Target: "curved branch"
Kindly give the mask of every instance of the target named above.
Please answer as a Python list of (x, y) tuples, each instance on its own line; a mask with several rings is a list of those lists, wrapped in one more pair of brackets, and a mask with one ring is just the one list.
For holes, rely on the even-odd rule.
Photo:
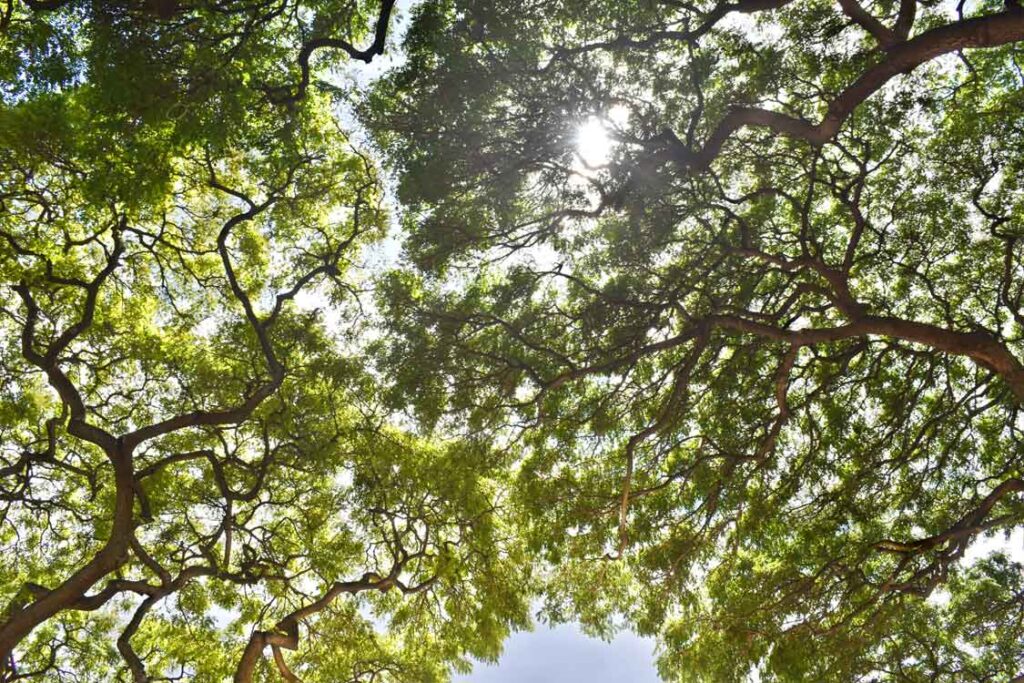
[[(231, 291), (240, 304), (258, 340), (267, 365), (270, 377), (239, 404), (232, 408), (216, 411), (194, 411), (178, 415), (141, 428), (124, 436), (123, 441), (129, 449), (145, 441), (188, 427), (224, 425), (242, 423), (267, 398), (275, 392), (284, 380), (285, 370), (277, 358), (267, 330), (267, 322), (259, 319), (248, 296), (238, 282), (230, 257), (227, 241), (234, 227), (259, 215), (277, 200), (273, 195), (258, 206), (249, 201), (249, 208), (227, 220), (221, 230), (217, 240), (218, 250)], [(220, 189), (227, 189), (214, 185)]]
[(304, 43), (299, 53), (298, 62), (301, 72), (300, 80), (293, 93), (289, 87), (263, 88), (272, 102), (279, 104), (291, 104), (304, 98), (310, 82), (310, 59), (316, 51), (324, 48), (344, 50), (350, 58), (369, 64), (376, 56), (383, 54), (386, 40), (388, 27), (395, 0), (383, 0), (377, 21), (373, 42), (367, 48), (360, 50), (344, 39), (327, 37), (314, 38)]
[(992, 334), (983, 330), (964, 332), (948, 329), (935, 325), (885, 316), (863, 315), (848, 324), (830, 328), (814, 328), (798, 330), (784, 329), (734, 316), (711, 316), (705, 321), (712, 326), (788, 342), (800, 346), (832, 342), (869, 335), (877, 335), (925, 345), (946, 353), (964, 356), (995, 372), (1005, 381), (1019, 402), (1024, 403), (1024, 365)]
[(48, 381), (70, 412), (68, 431), (72, 435), (99, 446), (110, 456), (118, 449), (116, 439), (108, 432), (87, 422), (85, 405), (78, 390), (59, 366), (60, 356), (72, 342), (91, 327), (94, 319), (99, 292), (105, 282), (119, 265), (124, 249), (121, 235), (127, 221), (122, 217), (112, 234), (114, 245), (104, 266), (90, 282), (60, 280), (52, 275), (48, 266), (47, 278), (51, 281), (58, 280), (85, 289), (85, 298), (80, 317), (52, 341), (42, 353), (36, 350), (36, 327), (41, 312), (28, 284), (24, 281), (13, 287), (21, 299), (26, 310), (26, 317), (21, 336), (21, 348), (24, 358), (46, 374)]
[(693, 44), (716, 27), (719, 22), (727, 16), (734, 13), (749, 14), (783, 8), (795, 0), (739, 0), (735, 2), (725, 2), (715, 6), (693, 30), (666, 30), (652, 31), (643, 39), (635, 39), (624, 36), (609, 40), (591, 43), (573, 48), (555, 48), (555, 55), (559, 57), (575, 55), (600, 50), (643, 49), (649, 49), (665, 41), (672, 41)]
[(415, 594), (429, 589), (437, 580), (436, 575), (414, 586), (407, 585), (398, 578), (408, 563), (423, 556), (424, 550), (410, 554), (399, 546), (398, 556), (388, 575), (383, 577), (374, 573), (367, 573), (355, 581), (336, 582), (317, 600), (293, 611), (281, 619), (271, 631), (253, 631), (241, 657), (234, 676), (234, 683), (252, 683), (256, 667), (263, 655), (264, 650), (268, 645), (274, 649), (276, 658), (278, 649), (294, 650), (298, 648), (299, 638), (298, 625), (300, 621), (326, 609), (336, 598), (344, 594), (353, 594), (373, 590), (385, 592), (394, 588), (407, 595)]
[(252, 633), (237, 667), (234, 677), (235, 683), (251, 683), (255, 672), (255, 667), (263, 656), (264, 649), (269, 645), (276, 650), (280, 648), (291, 650), (297, 649), (299, 641), (298, 621), (326, 609), (341, 594), (352, 594), (372, 590), (386, 591), (396, 585), (396, 571), (392, 571), (392, 575), (382, 578), (374, 574), (364, 574), (362, 578), (356, 581), (336, 582), (317, 600), (288, 614), (270, 631), (257, 630)]
[(619, 357), (599, 364), (576, 368), (562, 373), (543, 385), (543, 391), (553, 390), (570, 381), (591, 375), (610, 373), (653, 353), (678, 347), (714, 330), (730, 331), (788, 343), (798, 348), (875, 335), (925, 345), (949, 354), (964, 356), (999, 375), (1011, 390), (1018, 402), (1024, 404), (1024, 366), (997, 337), (984, 330), (965, 332), (944, 328), (936, 325), (886, 316), (865, 314), (855, 315), (850, 322), (832, 327), (808, 328), (795, 330), (749, 319), (736, 315), (720, 314), (691, 320), (689, 325), (678, 334), (670, 338), (645, 345)]
[(803, 140), (818, 147), (832, 139), (855, 109), (897, 75), (906, 73), (939, 56), (964, 49), (996, 47), (1024, 39), (1024, 8), (1016, 7), (996, 14), (959, 21), (927, 31), (907, 41), (891, 46), (881, 62), (868, 69), (828, 104), (825, 116), (817, 123), (757, 107), (738, 107), (731, 110), (716, 127), (701, 148), (694, 150), (681, 141), (672, 131), (666, 131), (651, 142), (664, 148), (666, 157), (689, 173), (702, 170), (712, 163), (731, 136), (744, 127), (764, 127), (780, 135)]
[(928, 537), (905, 543), (888, 540), (882, 541), (875, 545), (880, 550), (902, 554), (923, 552), (929, 550), (949, 541), (963, 536), (965, 531), (971, 530), (979, 525), (987, 516), (993, 507), (1005, 496), (1015, 492), (1024, 491), (1024, 480), (1017, 478), (1012, 478), (1003, 482), (989, 493), (977, 507), (966, 514), (955, 524), (944, 532)]
[(301, 683), (301, 680), (291, 671), (286, 662), (280, 647), (275, 644), (272, 648), (272, 652), (276, 666), (283, 679), (291, 683)]
[(0, 666), (6, 666), (16, 645), (39, 625), (61, 611), (89, 601), (85, 596), (90, 588), (125, 562), (132, 530), (135, 493), (130, 448), (106, 431), (87, 422), (85, 405), (77, 389), (59, 366), (59, 357), (69, 344), (92, 326), (99, 289), (117, 267), (123, 250), (121, 235), (125, 222), (123, 216), (114, 232), (114, 248), (108, 255), (106, 264), (91, 282), (75, 284), (87, 290), (81, 317), (63, 332), (41, 353), (36, 350), (35, 328), (40, 311), (28, 285), (23, 282), (14, 287), (26, 307), (26, 318), (21, 337), (22, 354), (32, 364), (44, 372), (70, 413), (68, 433), (102, 448), (113, 467), (115, 488), (110, 532), (102, 546), (93, 557), (55, 588), (46, 592), (36, 591), (36, 599), (27, 605), (11, 604), (0, 628)]
[[(951, 528), (932, 536), (905, 543), (885, 539), (875, 544), (874, 549), (902, 556), (900, 560), (888, 579), (881, 587), (882, 592), (906, 592), (926, 595), (945, 578), (949, 566), (961, 558), (973, 539), (981, 532), (1008, 520), (1004, 517), (986, 522), (986, 518), (994, 507), (1006, 496), (1013, 493), (1024, 491), (1024, 479), (1012, 478), (1004, 481), (989, 493), (975, 508), (964, 515)], [(896, 577), (911, 561), (915, 556), (938, 549), (938, 556), (926, 566), (914, 572), (908, 580), (897, 582)]]
[[(91, 559), (56, 588), (45, 593), (29, 604), (22, 607), (11, 604), (7, 618), (0, 626), (0, 662), (8, 662), (15, 647), (40, 624), (63, 610), (90, 606), (91, 599), (84, 597), (87, 591), (105, 576), (110, 574), (127, 561), (129, 542), (132, 531), (135, 490), (131, 469), (130, 457), (114, 459), (115, 496), (111, 530), (104, 544)], [(102, 591), (94, 600), (101, 604), (113, 596)]]

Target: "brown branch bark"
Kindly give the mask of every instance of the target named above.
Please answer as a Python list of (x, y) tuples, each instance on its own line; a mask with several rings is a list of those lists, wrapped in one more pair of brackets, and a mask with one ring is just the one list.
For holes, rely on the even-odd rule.
[(901, 0), (899, 12), (893, 30), (897, 38), (901, 41), (907, 38), (913, 26), (916, 16), (917, 0)]
[(343, 594), (352, 594), (372, 590), (387, 591), (395, 585), (397, 573), (392, 571), (392, 575), (383, 578), (367, 573), (358, 581), (336, 582), (317, 600), (292, 612), (279, 621), (273, 629), (268, 631), (257, 630), (252, 633), (241, 657), (234, 676), (235, 683), (252, 683), (257, 663), (262, 659), (264, 650), (268, 646), (278, 649), (296, 650), (299, 643), (298, 622), (325, 609), (338, 597)]
[(108, 432), (87, 422), (84, 402), (76, 387), (59, 366), (60, 354), (92, 325), (99, 289), (118, 266), (123, 247), (120, 236), (124, 226), (123, 219), (114, 233), (114, 246), (105, 265), (91, 282), (77, 284), (87, 290), (81, 316), (41, 352), (37, 351), (35, 330), (40, 310), (27, 284), (23, 282), (14, 288), (26, 308), (26, 320), (23, 326), (21, 339), (22, 353), (26, 360), (44, 372), (70, 414), (67, 433), (99, 446), (103, 450), (113, 467), (115, 488), (112, 523), (109, 536), (93, 557), (57, 587), (44, 593), (38, 592), (35, 601), (23, 606), (11, 604), (6, 619), (0, 626), (0, 662), (9, 662), (16, 645), (36, 627), (62, 610), (71, 608), (84, 599), (88, 590), (126, 561), (129, 541), (132, 531), (135, 492), (130, 449)]
[(242, 196), (249, 204), (249, 208), (226, 221), (218, 236), (218, 250), (231, 291), (242, 307), (251, 327), (256, 335), (266, 362), (269, 378), (239, 404), (231, 408), (211, 411), (195, 411), (177, 415), (126, 434), (123, 438), (124, 443), (130, 448), (151, 439), (189, 427), (237, 424), (243, 422), (267, 398), (274, 393), (284, 380), (285, 370), (278, 360), (269, 337), (268, 322), (259, 319), (247, 295), (239, 283), (231, 261), (228, 240), (233, 229), (238, 225), (259, 215), (277, 200), (273, 195), (258, 206)]
[(132, 531), (135, 492), (130, 459), (120, 452), (114, 460), (115, 496), (111, 531), (103, 546), (89, 561), (58, 586), (24, 607), (11, 607), (7, 618), (0, 627), (0, 662), (9, 662), (14, 649), (22, 639), (43, 622), (65, 609), (74, 608), (92, 586), (126, 562), (129, 541)]
[(885, 316), (863, 315), (847, 324), (829, 328), (815, 328), (799, 330), (780, 328), (734, 316), (710, 316), (705, 322), (715, 327), (793, 343), (798, 346), (807, 346), (869, 335), (883, 336), (926, 345), (943, 352), (967, 357), (998, 374), (1007, 384), (1019, 402), (1024, 403), (1024, 367), (1005, 345), (987, 331), (962, 332), (924, 323)]
[[(41, 312), (29, 286), (23, 282), (14, 288), (27, 311), (21, 338), (22, 353), (28, 362), (43, 371), (69, 412), (68, 433), (102, 448), (114, 469), (115, 497), (111, 531), (103, 545), (92, 558), (55, 589), (34, 591), (35, 600), (26, 606), (11, 604), (6, 622), (0, 624), (0, 661), (7, 662), (16, 645), (37, 626), (61, 611), (68, 609), (97, 609), (125, 586), (110, 586), (94, 596), (85, 596), (88, 590), (127, 561), (134, 528), (134, 501), (138, 496), (146, 513), (145, 499), (135, 473), (132, 454), (137, 446), (146, 440), (189, 427), (207, 425), (237, 424), (247, 419), (260, 404), (278, 389), (286, 372), (276, 357), (268, 329), (275, 318), (260, 320), (236, 276), (229, 254), (228, 240), (232, 229), (243, 221), (250, 220), (270, 206), (279, 196), (274, 192), (262, 205), (249, 202), (248, 210), (234, 216), (225, 223), (218, 238), (218, 249), (231, 291), (242, 307), (259, 343), (267, 365), (269, 378), (238, 405), (221, 411), (199, 411), (178, 415), (118, 437), (90, 423), (81, 394), (60, 366), (61, 354), (92, 325), (100, 289), (116, 268), (124, 251), (121, 234), (125, 227), (123, 217), (114, 232), (114, 245), (103, 268), (91, 282), (61, 280), (47, 270), (48, 280), (85, 289), (85, 298), (79, 318), (41, 350), (37, 350), (36, 328)], [(226, 486), (215, 458), (209, 457), (222, 491)]]
[(731, 110), (715, 128), (701, 148), (694, 150), (681, 141), (672, 131), (666, 131), (653, 142), (664, 147), (666, 157), (688, 173), (700, 171), (712, 163), (731, 136), (745, 127), (764, 127), (780, 135), (803, 140), (818, 147), (832, 139), (855, 109), (897, 75), (906, 73), (939, 56), (964, 49), (996, 47), (1024, 39), (1024, 8), (1013, 8), (996, 14), (959, 21), (927, 31), (909, 40), (890, 46), (882, 61), (867, 70), (828, 104), (826, 115), (817, 123), (757, 107), (738, 107)]
[(353, 594), (371, 590), (386, 591), (396, 588), (404, 594), (415, 594), (429, 589), (436, 582), (436, 575), (414, 586), (406, 585), (398, 578), (408, 563), (425, 555), (424, 551), (408, 554), (404, 549), (398, 548), (399, 559), (393, 565), (388, 575), (383, 577), (369, 572), (356, 581), (336, 582), (317, 600), (293, 611), (280, 620), (272, 630), (266, 631), (257, 630), (253, 631), (241, 657), (234, 676), (234, 683), (252, 683), (256, 667), (263, 656), (265, 648), (296, 650), (299, 643), (299, 622), (327, 608), (335, 599), (344, 594)]
[[(1012, 478), (1004, 481), (989, 493), (975, 508), (964, 515), (951, 528), (932, 536), (905, 543), (885, 539), (875, 544), (874, 549), (902, 556), (888, 577), (879, 587), (881, 593), (909, 593), (926, 596), (947, 578), (949, 567), (962, 558), (973, 539), (984, 530), (1005, 524), (1012, 520), (1010, 516), (986, 520), (993, 507), (1009, 494), (1024, 491), (1024, 479)], [(898, 580), (899, 576), (915, 558), (931, 551), (937, 551), (930, 562), (912, 572), (908, 578)]]
[(852, 322), (832, 327), (807, 328), (795, 330), (745, 318), (738, 315), (712, 315), (692, 320), (686, 328), (674, 337), (647, 345), (609, 361), (568, 371), (557, 376), (543, 386), (544, 391), (553, 390), (570, 381), (587, 376), (612, 372), (651, 354), (683, 345), (714, 330), (730, 331), (788, 343), (797, 348), (876, 335), (924, 345), (945, 353), (963, 356), (994, 372), (1005, 382), (1019, 403), (1024, 404), (1024, 366), (1002, 342), (988, 331), (982, 330), (967, 332), (947, 329), (936, 325), (886, 316), (872, 315), (851, 310)]
[(272, 654), (277, 668), (283, 679), (289, 683), (301, 683), (301, 680), (292, 672), (284, 658), (283, 654), (279, 646), (272, 646)]
[(945, 531), (935, 535), (905, 543), (888, 540), (879, 542), (876, 547), (880, 550), (902, 554), (920, 553), (934, 548), (950, 541), (959, 542), (965, 534), (970, 534), (973, 538), (973, 532), (985, 519), (997, 503), (1006, 496), (1012, 493), (1024, 491), (1024, 480), (1017, 478), (1011, 478), (1003, 482), (989, 493), (977, 506), (962, 517), (951, 527)]

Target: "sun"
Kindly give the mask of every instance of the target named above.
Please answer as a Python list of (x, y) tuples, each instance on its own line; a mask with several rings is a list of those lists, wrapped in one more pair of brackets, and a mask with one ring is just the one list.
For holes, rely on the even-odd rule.
[(610, 135), (605, 122), (596, 116), (592, 116), (577, 128), (576, 139), (576, 151), (584, 165), (591, 167), (601, 166), (608, 163), (614, 146), (614, 142)]

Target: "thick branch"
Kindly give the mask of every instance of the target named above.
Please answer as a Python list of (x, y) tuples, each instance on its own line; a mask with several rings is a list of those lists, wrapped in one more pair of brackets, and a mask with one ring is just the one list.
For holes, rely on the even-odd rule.
[(599, 375), (613, 372), (651, 354), (681, 346), (713, 330), (731, 331), (788, 343), (797, 348), (830, 343), (872, 335), (883, 336), (928, 346), (938, 351), (966, 357), (998, 374), (1012, 391), (1018, 402), (1024, 403), (1024, 365), (992, 334), (983, 330), (965, 332), (948, 329), (935, 325), (885, 316), (862, 314), (855, 314), (851, 322), (833, 327), (808, 328), (795, 330), (745, 318), (737, 315), (714, 315), (692, 320), (686, 328), (671, 338), (645, 345), (620, 357), (594, 365), (576, 368), (558, 375), (544, 385), (543, 390), (552, 390), (570, 381), (591, 375)]
[(996, 14), (964, 20), (933, 29), (890, 48), (881, 62), (863, 72), (860, 77), (829, 104), (825, 116), (818, 124), (777, 112), (755, 107), (738, 107), (731, 110), (712, 132), (702, 148), (695, 150), (690, 148), (669, 130), (657, 138), (656, 142), (664, 144), (668, 158), (690, 173), (706, 168), (717, 156), (730, 137), (744, 127), (765, 127), (778, 134), (807, 141), (817, 147), (831, 140), (854, 110), (895, 76), (906, 73), (939, 56), (964, 49), (996, 47), (1024, 39), (1024, 9), (1015, 8)]
[(21, 337), (22, 354), (32, 364), (43, 371), (70, 413), (68, 433), (101, 447), (113, 466), (115, 487), (113, 511), (110, 533), (100, 550), (87, 562), (56, 588), (38, 595), (34, 601), (25, 606), (11, 605), (6, 619), (0, 626), (0, 662), (8, 662), (16, 645), (36, 627), (59, 612), (90, 601), (84, 596), (90, 588), (125, 562), (133, 523), (134, 489), (130, 448), (104, 430), (87, 422), (85, 405), (77, 389), (59, 366), (60, 355), (69, 345), (92, 325), (99, 291), (106, 280), (118, 266), (123, 247), (120, 236), (124, 220), (114, 232), (114, 246), (104, 267), (91, 282), (77, 284), (87, 290), (81, 316), (41, 352), (36, 350), (35, 328), (41, 311), (27, 283), (14, 287), (26, 307), (26, 318)]
[(424, 551), (409, 554), (400, 547), (398, 557), (387, 576), (383, 577), (373, 573), (364, 574), (359, 580), (334, 583), (319, 599), (288, 614), (270, 631), (257, 630), (252, 633), (237, 667), (234, 677), (234, 683), (252, 683), (255, 669), (266, 647), (293, 650), (298, 648), (299, 638), (298, 625), (300, 621), (324, 610), (339, 596), (373, 590), (385, 592), (395, 587), (404, 594), (415, 594), (429, 589), (436, 582), (436, 575), (414, 586), (407, 585), (398, 578), (408, 563), (423, 556)]
[(734, 316), (712, 316), (706, 320), (712, 326), (788, 342), (801, 347), (870, 335), (879, 335), (925, 345), (946, 353), (965, 356), (996, 373), (1008, 384), (1018, 401), (1024, 402), (1024, 367), (1000, 341), (986, 331), (963, 332), (951, 330), (934, 325), (884, 316), (864, 315), (847, 324), (830, 328), (816, 328), (797, 330), (784, 329)]
[(79, 319), (69, 326), (41, 352), (36, 349), (36, 327), (41, 311), (28, 284), (23, 282), (13, 287), (26, 308), (26, 319), (22, 328), (21, 343), (22, 354), (27, 361), (45, 373), (49, 383), (69, 410), (70, 416), (68, 431), (72, 435), (99, 446), (110, 456), (117, 450), (116, 440), (111, 434), (100, 428), (87, 422), (85, 404), (78, 390), (59, 365), (61, 355), (72, 342), (92, 326), (100, 289), (119, 264), (124, 248), (121, 238), (124, 222), (122, 218), (121, 224), (113, 232), (114, 246), (104, 266), (92, 281), (76, 283), (86, 293)]
[(1003, 498), (1012, 493), (1024, 491), (1024, 480), (1013, 478), (1003, 482), (989, 493), (978, 506), (963, 516), (952, 527), (941, 533), (906, 543), (901, 543), (890, 540), (881, 541), (875, 546), (880, 550), (902, 554), (914, 554), (930, 550), (948, 542), (960, 542), (965, 535), (973, 536), (979, 526), (985, 519), (996, 504)]
[[(926, 596), (940, 583), (946, 579), (949, 567), (963, 556), (972, 540), (984, 530), (1006, 523), (1010, 518), (1006, 517), (986, 520), (992, 509), (1006, 496), (1012, 493), (1024, 491), (1024, 480), (1013, 478), (1004, 481), (994, 489), (972, 510), (959, 519), (955, 524), (945, 531), (932, 536), (905, 543), (888, 540), (881, 541), (873, 546), (878, 550), (893, 553), (902, 557), (888, 578), (880, 587), (882, 593), (890, 592), (913, 593)], [(909, 578), (898, 582), (897, 577), (915, 557), (931, 551), (938, 551), (931, 562), (913, 572)]]
[[(40, 596), (33, 602), (23, 607), (11, 606), (7, 619), (0, 627), (0, 662), (9, 662), (14, 648), (35, 628), (56, 614), (66, 609), (89, 608), (91, 600), (84, 597), (87, 591), (100, 580), (115, 570), (127, 560), (127, 551), (132, 531), (133, 509), (135, 492), (129, 457), (114, 461), (115, 485), (115, 497), (111, 532), (102, 548), (86, 563), (60, 585)], [(102, 591), (95, 601), (101, 604), (111, 597)]]

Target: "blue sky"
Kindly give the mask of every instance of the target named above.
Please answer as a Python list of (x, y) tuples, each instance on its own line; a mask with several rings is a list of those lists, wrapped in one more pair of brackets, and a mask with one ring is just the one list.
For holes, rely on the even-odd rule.
[(455, 677), (457, 683), (660, 683), (654, 668), (653, 642), (628, 633), (621, 634), (610, 643), (585, 636), (574, 625), (563, 625), (551, 629), (539, 624), (535, 631), (515, 634), (506, 642), (504, 654), (496, 665), (478, 664), (472, 674)]

